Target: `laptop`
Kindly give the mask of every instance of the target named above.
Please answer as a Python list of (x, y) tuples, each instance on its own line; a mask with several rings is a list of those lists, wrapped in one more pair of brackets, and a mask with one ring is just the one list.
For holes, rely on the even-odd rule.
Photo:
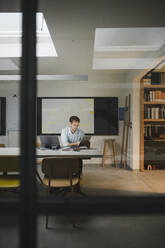
[(89, 135), (85, 136), (87, 135), (85, 135), (80, 143), (80, 149), (84, 149), (82, 148), (86, 149), (84, 148), (90, 148), (90, 140), (91, 136)]
[(90, 140), (91, 136), (87, 135), (89, 136), (84, 136), (82, 141), (81, 141), (79, 146), (74, 145), (70, 146), (62, 147), (62, 150), (65, 151), (70, 151), (74, 150), (76, 151), (88, 149), (90, 148)]
[(59, 140), (57, 135), (42, 135), (41, 137), (40, 135), (41, 144), (41, 148), (45, 149), (44, 148), (52, 149), (56, 150), (54, 149), (59, 149), (60, 147), (60, 145)]

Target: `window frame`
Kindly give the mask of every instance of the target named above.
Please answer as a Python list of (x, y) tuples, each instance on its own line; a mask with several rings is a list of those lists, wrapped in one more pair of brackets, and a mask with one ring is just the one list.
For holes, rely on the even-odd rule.
[(0, 136), (5, 136), (6, 134), (6, 97), (0, 97), (0, 128), (1, 126), (0, 131)]
[(8, 199), (4, 198), (0, 198), (0, 208), (1, 214), (4, 213), (17, 214), (20, 218), (19, 229), (20, 247), (29, 248), (33, 248), (37, 247), (37, 216), (41, 214), (46, 214), (46, 213), (67, 215), (68, 214), (117, 214), (153, 214), (165, 213), (165, 200), (164, 196), (138, 197), (116, 197), (84, 199), (71, 199), (67, 200), (63, 199), (58, 200), (47, 197), (43, 198), (37, 198), (35, 172), (35, 163), (36, 123), (36, 99), (37, 85), (36, 76), (37, 72), (36, 67), (36, 20), (35, 15), (37, 11), (37, 0), (22, 0), (23, 24), (22, 53), (21, 78), (20, 90), (21, 100), (21, 135), (20, 139), (21, 149), (20, 163), (21, 167), (21, 191), (20, 198), (13, 198)]

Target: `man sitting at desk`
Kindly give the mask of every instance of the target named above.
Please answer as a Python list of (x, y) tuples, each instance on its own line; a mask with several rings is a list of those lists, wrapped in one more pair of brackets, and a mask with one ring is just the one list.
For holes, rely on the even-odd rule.
[(81, 141), (82, 141), (84, 137), (84, 133), (79, 127), (78, 129), (80, 121), (79, 117), (75, 116), (71, 116), (69, 120), (70, 124), (70, 127), (66, 127), (63, 129), (62, 130), (61, 137), (61, 141), (63, 146), (79, 146)]

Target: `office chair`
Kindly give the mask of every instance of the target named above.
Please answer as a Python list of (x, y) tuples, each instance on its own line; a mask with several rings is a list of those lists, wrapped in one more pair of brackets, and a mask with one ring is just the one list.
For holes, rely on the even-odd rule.
[[(12, 156), (14, 157), (8, 156), (2, 156), (4, 157), (0, 157), (0, 173), (2, 173), (2, 175), (0, 175), (0, 188), (3, 189), (9, 189), (13, 188), (15, 189), (19, 187), (20, 186), (19, 173), (20, 172), (19, 168), (18, 157)], [(11, 173), (12, 171), (12, 175)]]
[[(36, 176), (39, 180), (41, 184), (43, 184), (42, 180), (39, 174), (38, 169), (37, 167), (41, 165), (42, 163), (42, 159), (38, 159), (37, 157), (36, 162), (36, 167), (37, 165), (36, 170)], [(36, 142), (36, 148), (39, 149), (41, 145), (40, 142)]]
[[(73, 192), (75, 187), (78, 186), (79, 188), (80, 180), (80, 159), (76, 158), (44, 158), (42, 161), (42, 172), (44, 173), (43, 184), (47, 186), (48, 188), (48, 193), (49, 193), (53, 192), (51, 189), (54, 189), (54, 192), (58, 189), (60, 188), (69, 189), (70, 192)], [(48, 228), (48, 214), (46, 217), (46, 228)]]

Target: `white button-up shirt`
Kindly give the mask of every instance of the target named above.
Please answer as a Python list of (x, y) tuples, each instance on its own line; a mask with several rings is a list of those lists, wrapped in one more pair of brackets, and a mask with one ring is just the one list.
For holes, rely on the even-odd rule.
[(63, 146), (66, 146), (70, 143), (75, 143), (80, 141), (81, 142), (84, 136), (84, 132), (80, 129), (78, 128), (73, 134), (71, 131), (70, 127), (65, 127), (67, 128), (62, 129), (61, 136), (61, 142)]

